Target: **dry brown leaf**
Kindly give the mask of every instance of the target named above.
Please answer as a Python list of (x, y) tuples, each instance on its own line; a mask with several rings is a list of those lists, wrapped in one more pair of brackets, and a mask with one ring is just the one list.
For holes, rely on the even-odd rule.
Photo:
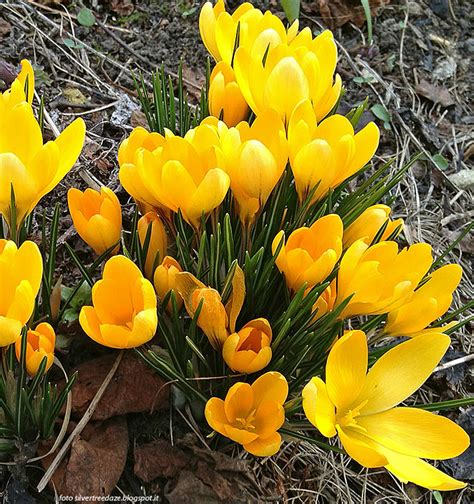
[[(360, 0), (318, 0), (311, 2), (303, 3), (303, 9), (307, 12), (319, 12), (326, 25), (332, 29), (340, 27), (348, 22), (352, 22), (358, 26), (362, 26), (366, 21), (364, 10), (361, 4)], [(372, 16), (376, 15), (378, 8), (389, 4), (391, 0), (370, 0)]]
[(170, 478), (176, 477), (189, 463), (190, 457), (181, 450), (173, 446), (168, 442), (162, 439), (158, 439), (141, 446), (137, 446), (134, 450), (134, 474), (144, 482), (149, 482), (159, 477)]
[[(125, 466), (128, 448), (128, 430), (126, 420), (122, 417), (95, 424), (88, 424), (80, 436), (76, 438), (72, 444), (68, 460), (64, 460), (53, 475), (52, 481), (59, 494), (71, 496), (78, 495), (103, 497), (109, 495), (115, 487), (122, 473)], [(43, 467), (47, 468), (54, 457), (54, 454), (42, 460)], [(96, 502), (94, 499), (88, 502)]]
[(114, 12), (122, 16), (127, 16), (133, 13), (135, 9), (134, 3), (130, 0), (109, 0), (110, 9)]
[[(130, 413), (147, 412), (168, 407), (168, 387), (162, 379), (138, 357), (133, 352), (126, 352), (119, 366), (113, 379), (107, 388), (92, 417), (93, 420), (104, 420), (111, 417)], [(111, 368), (116, 357), (114, 353), (85, 362), (78, 367), (78, 378), (73, 389), (72, 411), (74, 415), (82, 416)]]
[(448, 107), (455, 104), (455, 102), (448, 90), (444, 87), (436, 86), (424, 79), (422, 79), (415, 88), (417, 94), (424, 97), (428, 99), (434, 103), (438, 103), (445, 107)]
[(131, 114), (130, 123), (133, 128), (139, 127), (143, 127), (148, 129), (149, 127), (146, 117), (146, 115), (140, 110), (133, 110)]

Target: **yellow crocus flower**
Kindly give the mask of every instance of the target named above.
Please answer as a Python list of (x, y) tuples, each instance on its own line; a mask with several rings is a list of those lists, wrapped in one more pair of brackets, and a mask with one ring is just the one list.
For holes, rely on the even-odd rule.
[(272, 245), (272, 251), (274, 255), (282, 239), (283, 245), (276, 259), (277, 268), (284, 274), (288, 288), (294, 292), (298, 291), (306, 282), (307, 287), (312, 287), (326, 279), (333, 270), (342, 253), (342, 243), (343, 225), (339, 215), (331, 214), (318, 219), (311, 227), (302, 227), (291, 233), (286, 244), (284, 232), (280, 231), (274, 239)]
[(242, 4), (232, 14), (226, 13), (224, 0), (218, 0), (214, 6), (210, 2), (206, 2), (201, 10), (199, 21), (200, 34), (205, 46), (216, 62), (223, 61), (231, 65), (237, 42), (239, 47), (244, 47), (256, 57), (262, 59), (267, 51), (280, 44), (288, 44), (294, 39), (298, 31), (298, 21), (294, 22), (287, 31), (281, 20), (269, 11), (263, 13), (246, 2)]
[(145, 269), (145, 276), (152, 281), (153, 278), (154, 270), (166, 256), (168, 240), (165, 228), (161, 219), (157, 213), (153, 211), (148, 212), (139, 219), (137, 225), (137, 230), (140, 243), (142, 247), (144, 247), (148, 233), (150, 233), (146, 258), (144, 269)]
[[(431, 273), (429, 278), (422, 286), (417, 289), (407, 303), (395, 310), (389, 312), (386, 324), (384, 330), (385, 333), (393, 336), (416, 336), (447, 311), (452, 303), (453, 294), (460, 282), (462, 275), (462, 268), (456, 264), (448, 264), (438, 269)], [(441, 331), (443, 328), (435, 328), (431, 330)]]
[(343, 241), (344, 248), (348, 248), (353, 243), (359, 239), (363, 239), (364, 243), (370, 245), (381, 228), (387, 223), (386, 227), (379, 241), (385, 241), (397, 230), (397, 235), (403, 230), (403, 219), (390, 220), (391, 208), (382, 204), (378, 204), (369, 207), (353, 222), (344, 230)]
[(272, 109), (278, 112), (283, 121), (287, 125), (294, 110), (301, 101), (308, 100), (311, 104), (317, 121), (321, 120), (329, 113), (336, 103), (339, 97), (342, 85), (339, 75), (334, 76), (337, 59), (337, 52), (332, 33), (327, 30), (317, 37), (308, 45), (291, 45), (280, 44), (270, 51), (264, 62), (259, 55), (244, 47), (239, 47), (235, 54), (234, 67), (237, 82), (245, 99), (256, 115), (267, 109)]
[[(17, 228), (21, 225), (24, 219), (34, 208), (43, 196), (50, 192), (70, 170), (78, 158), (83, 146), (85, 137), (85, 125), (83, 120), (79, 118), (72, 123), (54, 140), (44, 144), (41, 129), (34, 115), (31, 104), (34, 82), (33, 72), (30, 65), (23, 61), (23, 70), (13, 84), (10, 90), (5, 92), (0, 99), (0, 212), (11, 228), (11, 195), (13, 187), (15, 199)], [(23, 90), (26, 80), (28, 84), (28, 97)]]
[(295, 181), (296, 187), (300, 201), (304, 201), (310, 192), (314, 189), (312, 202), (319, 200), (326, 195), (329, 189), (335, 188), (362, 168), (368, 163), (376, 151), (379, 141), (379, 129), (372, 121), (356, 134), (349, 120), (342, 115), (334, 114), (317, 124), (318, 118), (314, 111), (311, 103), (305, 99), (294, 111), (289, 122), (288, 135), (290, 162)]
[(106, 187), (102, 187), (100, 192), (90, 188), (87, 189), (83, 192), (75, 188), (68, 189), (68, 205), (71, 217), (75, 228), (80, 237), (92, 248), (97, 255), (101, 255), (115, 245), (117, 245), (112, 253), (117, 253), (119, 249), (119, 244), (122, 227), (122, 216), (120, 203), (117, 197), (113, 191)]
[(336, 306), (340, 305), (343, 301), (352, 296), (340, 315), (341, 318), (348, 318), (357, 315), (366, 315), (383, 314), (398, 309), (409, 300), (420, 282), (429, 270), (432, 263), (431, 246), (425, 243), (418, 243), (399, 251), (398, 243), (391, 241), (380, 242), (372, 246), (368, 246), (363, 240), (358, 240), (349, 247), (343, 256), (340, 265), (337, 278), (337, 293)]
[(285, 169), (288, 157), (288, 149), (284, 126), (276, 111), (268, 110), (257, 117), (251, 125), (243, 121), (234, 128), (226, 128), (224, 124), (212, 118), (208, 118), (201, 127), (207, 125), (214, 128), (219, 136), (219, 143), (216, 147), (216, 151), (221, 162), (230, 178), (230, 185), (241, 221), (245, 224), (252, 223), (267, 201), (271, 193), (280, 179)]
[(8, 108), (12, 108), (19, 103), (26, 102), (31, 105), (33, 100), (35, 83), (34, 71), (29, 61), (25, 59), (21, 61), (21, 71), (11, 85), (11, 87), (4, 92), (0, 94), (0, 119)]
[(449, 347), (450, 338), (443, 333), (431, 333), (404, 342), (386, 352), (368, 371), (368, 350), (366, 336), (362, 331), (350, 331), (337, 341), (330, 351), (326, 366), (326, 383), (320, 377), (313, 377), (303, 390), (303, 409), (309, 421), (326, 437), (338, 436), (346, 452), (361, 465), (371, 468), (384, 467), (403, 482), (410, 482), (434, 490), (452, 490), (462, 488), (466, 485), (435, 468), (422, 459), (442, 460), (458, 456), (469, 446), (469, 437), (463, 429), (447, 418), (417, 408), (396, 407), (411, 395), (424, 383)]
[(95, 283), (92, 289), (92, 306), (86, 306), (82, 307), (79, 318), (80, 325), (88, 336), (99, 344), (109, 347), (120, 349), (137, 347), (151, 340), (155, 334), (158, 322), (157, 313), (157, 298), (152, 284), (144, 278), (138, 267), (129, 259), (118, 254), (107, 261), (104, 268), (102, 279)]
[[(210, 128), (198, 126), (195, 130), (190, 130), (184, 138), (176, 136), (169, 131), (163, 136), (157, 133), (148, 133), (143, 127), (135, 128), (130, 137), (123, 142), (119, 150), (120, 180), (126, 191), (138, 201), (157, 207), (164, 207), (174, 212), (180, 211), (186, 221), (196, 228), (199, 227), (202, 215), (207, 215), (221, 204), (228, 190), (230, 183), (229, 177), (217, 163), (214, 147), (219, 142), (217, 134)], [(198, 136), (199, 141), (193, 141), (194, 136)]]
[[(170, 256), (165, 256), (159, 266), (155, 269), (153, 279), (155, 290), (160, 302), (163, 302), (163, 300), (170, 290), (173, 290), (175, 293), (178, 311), (180, 310), (183, 303), (183, 299), (176, 289), (176, 275), (183, 271), (177, 260)], [(170, 302), (167, 303), (166, 310), (171, 311), (172, 307)]]
[[(36, 376), (42, 361), (46, 357), (46, 363), (45, 372), (51, 368), (54, 360), (54, 353), (56, 337), (53, 327), (49, 323), (43, 322), (36, 326), (34, 330), (31, 329), (27, 331), (26, 338), (27, 338), (25, 362), (27, 371), (30, 376)], [(15, 345), (15, 350), (18, 361), (20, 361), (21, 355), (22, 338), (17, 338)]]
[(37, 245), (30, 241), (26, 241), (19, 247), (12, 241), (0, 238), (0, 347), (14, 343), (20, 336), (22, 328), (30, 318), (33, 312), (42, 277), (43, 267), (42, 257)]
[(200, 281), (192, 274), (186, 272), (176, 274), (175, 281), (176, 289), (179, 294), (183, 298), (186, 309), (190, 317), (194, 317), (196, 311), (202, 303), (202, 306), (197, 320), (197, 324), (207, 337), (213, 348), (218, 349), (222, 347), (229, 334), (228, 329), (229, 318), (221, 297), (217, 290), (207, 286)]
[(214, 68), (210, 77), (208, 101), (210, 115), (218, 118), (225, 122), (227, 126), (231, 127), (236, 125), (247, 117), (249, 113), (249, 108), (236, 82), (234, 72), (232, 68), (228, 63), (221, 61)]
[(223, 345), (223, 357), (228, 366), (235, 372), (244, 373), (253, 373), (261, 370), (267, 366), (270, 362), (272, 357), (272, 353), (270, 345), (272, 338), (272, 329), (267, 319), (259, 318), (246, 323), (239, 331), (228, 336)]
[(288, 385), (284, 376), (277, 372), (267, 372), (259, 377), (251, 384), (240, 382), (233, 385), (228, 391), (225, 400), (213, 397), (206, 403), (205, 412), (206, 419), (211, 428), (222, 435), (242, 445), (245, 450), (256, 456), (272, 456), (279, 450), (281, 443), (281, 436), (277, 431), (283, 425), (285, 418), (284, 404), (288, 395)]

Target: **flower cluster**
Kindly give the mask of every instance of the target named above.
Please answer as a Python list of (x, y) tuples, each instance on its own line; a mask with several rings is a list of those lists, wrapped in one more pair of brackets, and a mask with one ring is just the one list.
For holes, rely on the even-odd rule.
[[(300, 30), (297, 20), (288, 29), (280, 19), (245, 2), (231, 14), (222, 0), (202, 6), (199, 25), (203, 42), (216, 63), (210, 76), (202, 119), (184, 132), (160, 118), (161, 128), (135, 128), (122, 142), (118, 151), (119, 181), (129, 197), (126, 209), (120, 205), (128, 196), (107, 189), (69, 189), (68, 204), (75, 231), (97, 256), (83, 277), (90, 283), (98, 264), (106, 263), (92, 288), (91, 304), (80, 308), (79, 322), (86, 335), (99, 344), (116, 349), (137, 348), (153, 340), (157, 343), (137, 350), (144, 360), (172, 383), (215, 432), (239, 444), (254, 456), (271, 456), (279, 451), (283, 437), (306, 421), (314, 436), (338, 437), (345, 452), (364, 467), (384, 467), (400, 480), (439, 490), (459, 489), (465, 485), (421, 459), (447, 459), (461, 454), (470, 443), (467, 434), (451, 420), (414, 407), (398, 407), (424, 383), (448, 349), (455, 322), (442, 318), (449, 308), (463, 271), (456, 263), (439, 266), (428, 243), (408, 244), (402, 240), (403, 220), (391, 218), (391, 208), (378, 202), (393, 185), (389, 175), (369, 178), (357, 189), (357, 176), (369, 168), (379, 142), (379, 131), (374, 122), (358, 129), (356, 110), (346, 116), (336, 113), (343, 83), (336, 73), (337, 49), (331, 31), (314, 36), (308, 28)], [(84, 139), (84, 123), (77, 119), (55, 141), (44, 143), (31, 106), (34, 77), (30, 65), (23, 61), (23, 69), (9, 91), (0, 96), (0, 210), (14, 238), (40, 198), (53, 189), (78, 158)], [(53, 326), (33, 316), (43, 274), (42, 254), (32, 241), (0, 240), (0, 344), (15, 344), (19, 360), (24, 347), (27, 371), (33, 376), (45, 362), (47, 371), (53, 360), (55, 337)], [(165, 107), (155, 92), (155, 110)], [(11, 122), (22, 134), (12, 133)]]

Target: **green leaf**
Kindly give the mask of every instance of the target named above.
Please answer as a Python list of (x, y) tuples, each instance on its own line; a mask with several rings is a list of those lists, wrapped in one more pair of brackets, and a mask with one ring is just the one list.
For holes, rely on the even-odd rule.
[(300, 0), (281, 0), (281, 4), (284, 10), (289, 22), (292, 23), (299, 17), (300, 7)]
[(442, 170), (446, 170), (448, 168), (449, 164), (448, 160), (442, 155), (440, 154), (436, 154), (432, 156), (433, 163), (434, 162), (438, 169)]
[(83, 26), (88, 27), (92, 27), (95, 23), (95, 17), (93, 13), (89, 8), (83, 7), (79, 12), (77, 16), (77, 21)]
[(443, 498), (439, 491), (435, 490), (434, 492), (433, 490), (433, 497), (438, 504), (443, 504)]
[(372, 113), (379, 119), (383, 121), (385, 122), (383, 123), (389, 123), (391, 119), (390, 114), (386, 108), (382, 105), (381, 104), (377, 104), (372, 107), (371, 108)]
[(373, 37), (372, 32), (372, 16), (370, 7), (369, 0), (361, 0), (362, 8), (363, 6), (365, 16), (366, 18), (368, 35), (368, 39), (369, 45), (372, 44)]

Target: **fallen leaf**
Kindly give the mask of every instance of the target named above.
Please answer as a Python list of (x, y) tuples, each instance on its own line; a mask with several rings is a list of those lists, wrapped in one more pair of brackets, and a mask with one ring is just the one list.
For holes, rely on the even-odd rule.
[(135, 6), (131, 0), (109, 0), (110, 9), (114, 12), (122, 16), (127, 16), (133, 13)]
[(134, 474), (144, 482), (149, 482), (159, 477), (170, 478), (176, 477), (189, 463), (190, 457), (180, 449), (172, 446), (169, 442), (162, 439), (158, 439), (141, 446), (137, 446), (134, 450)]
[(148, 121), (147, 123), (146, 115), (140, 110), (133, 110), (131, 114), (130, 123), (133, 128), (140, 127), (149, 128)]
[[(168, 404), (168, 398), (169, 390), (164, 381), (136, 355), (132, 352), (126, 352), (113, 378), (96, 408), (92, 417), (93, 420), (104, 420), (114, 416), (130, 413), (147, 412), (166, 408)], [(72, 413), (82, 417), (113, 364), (117, 354), (109, 354), (102, 357), (85, 362), (77, 368), (78, 378), (73, 388), (72, 401)]]
[(0, 80), (4, 82), (7, 87), (13, 82), (16, 77), (17, 73), (18, 73), (12, 65), (3, 60), (0, 60)]
[[(199, 504), (203, 503), (210, 504), (217, 504), (221, 502), (213, 490), (211, 486), (207, 485), (203, 482), (195, 475), (190, 471), (184, 470), (180, 473), (178, 481), (174, 485), (168, 484), (165, 489), (165, 497), (170, 504)], [(170, 486), (172, 489), (168, 490)], [(238, 502), (234, 500), (231, 502)]]
[[(68, 459), (63, 461), (53, 475), (52, 482), (59, 494), (70, 496), (78, 495), (91, 496), (97, 496), (98, 500), (90, 500), (89, 502), (99, 502), (101, 497), (108, 496), (114, 489), (123, 471), (126, 461), (129, 441), (127, 424), (123, 416), (94, 424), (88, 424), (80, 436), (73, 441)], [(54, 458), (54, 454), (41, 460), (46, 469)]]
[(63, 97), (70, 103), (76, 105), (80, 105), (84, 104), (88, 102), (88, 100), (84, 94), (78, 89), (73, 87), (66, 87), (62, 92)]
[(448, 90), (444, 87), (436, 86), (424, 79), (423, 78), (415, 88), (416, 93), (428, 99), (434, 103), (438, 103), (445, 107), (448, 107), (455, 104), (455, 102)]
[[(349, 22), (352, 22), (358, 26), (362, 26), (366, 21), (366, 17), (362, 6), (360, 0), (318, 0), (308, 3), (303, 3), (302, 8), (307, 12), (319, 12), (325, 24), (332, 29), (340, 27)], [(378, 8), (389, 4), (391, 0), (369, 0), (372, 16), (376, 15)]]

